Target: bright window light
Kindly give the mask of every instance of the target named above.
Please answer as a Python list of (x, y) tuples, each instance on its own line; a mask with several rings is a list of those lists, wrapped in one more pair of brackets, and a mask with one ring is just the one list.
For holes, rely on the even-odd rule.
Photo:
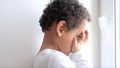
[(120, 19), (119, 21), (120, 17), (120, 1), (119, 0), (115, 0), (116, 2), (115, 1), (116, 11), (116, 15), (115, 13), (116, 21), (116, 68), (120, 67)]

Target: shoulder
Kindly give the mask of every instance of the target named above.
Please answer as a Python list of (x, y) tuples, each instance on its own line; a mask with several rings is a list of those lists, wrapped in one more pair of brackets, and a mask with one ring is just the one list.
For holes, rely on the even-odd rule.
[(54, 55), (53, 53), (49, 61), (49, 67), (54, 68), (62, 68), (71, 67), (75, 67), (75, 63), (70, 60), (70, 58), (63, 53), (59, 51), (55, 51), (57, 52), (54, 52)]

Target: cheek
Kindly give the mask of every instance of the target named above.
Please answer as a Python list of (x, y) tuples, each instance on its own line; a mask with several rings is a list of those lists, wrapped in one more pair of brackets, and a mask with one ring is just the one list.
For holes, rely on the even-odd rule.
[(67, 33), (63, 35), (62, 35), (60, 43), (60, 47), (61, 51), (67, 54), (69, 54), (71, 51), (73, 41), (74, 35), (73, 33)]
[(66, 35), (63, 40), (64, 43), (63, 43), (66, 47), (67, 48), (71, 48), (73, 39), (74, 38), (73, 35)]
[(72, 42), (72, 39), (74, 39), (69, 37), (67, 38), (66, 38), (65, 42), (67, 46), (71, 46)]

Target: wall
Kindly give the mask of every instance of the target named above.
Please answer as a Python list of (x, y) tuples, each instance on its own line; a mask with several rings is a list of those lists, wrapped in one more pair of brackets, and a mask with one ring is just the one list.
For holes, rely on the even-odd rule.
[(99, 7), (100, 3), (99, 1), (101, 0), (91, 0), (91, 12), (92, 20), (90, 25), (91, 27), (91, 46), (92, 54), (91, 52), (92, 56), (93, 66), (97, 68), (98, 67), (100, 67), (100, 30), (98, 22), (99, 15), (100, 5)]
[[(4, 68), (2, 67), (9, 68), (32, 68), (32, 62), (33, 58), (39, 49), (40, 46), (42, 41), (43, 35), (43, 34), (41, 31), (41, 27), (40, 29), (38, 21), (40, 17), (40, 16), (42, 13), (43, 8), (45, 8), (45, 4), (49, 1), (47, 0), (0, 0), (0, 68)], [(86, 5), (90, 4), (89, 5), (90, 12), (92, 16), (92, 21), (90, 25), (91, 27), (91, 36), (90, 45), (86, 45), (89, 46), (86, 48), (89, 49), (90, 53), (89, 54), (89, 58), (91, 55), (93, 66), (95, 67), (99, 67), (100, 65), (100, 57), (99, 36), (99, 32), (98, 21), (97, 21), (99, 14), (99, 0), (80, 0), (83, 1)], [(87, 50), (85, 51), (88, 52)]]
[[(35, 55), (37, 52), (39, 48), (42, 41), (43, 34), (40, 30), (42, 29), (40, 29), (38, 21), (42, 13), (41, 9), (42, 11), (44, 7), (44, 5), (46, 2), (44, 4), (43, 0), (39, 1), (41, 0), (0, 0), (0, 68), (32, 68), (32, 60)], [(46, 1), (48, 0), (44, 0)]]

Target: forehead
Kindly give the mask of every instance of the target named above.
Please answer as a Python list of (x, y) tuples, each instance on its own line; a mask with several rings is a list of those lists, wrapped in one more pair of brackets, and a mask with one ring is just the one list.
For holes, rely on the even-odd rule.
[(86, 20), (84, 20), (81, 22), (82, 23), (78, 25), (78, 27), (70, 31), (71, 32), (72, 31), (74, 33), (79, 33), (83, 31), (88, 29), (88, 21)]
[(75, 28), (69, 31), (66, 31), (71, 33), (72, 31), (73, 34), (76, 33), (74, 34), (79, 33), (83, 31), (88, 29), (88, 20), (84, 19), (85, 20), (82, 20), (81, 24), (80, 24)]
[(78, 33), (80, 33), (86, 30), (88, 30), (88, 21), (87, 20), (83, 20), (82, 23), (74, 30)]
[(80, 29), (78, 30), (85, 28), (89, 27), (88, 26), (88, 22), (85, 18), (78, 27), (77, 29)]

